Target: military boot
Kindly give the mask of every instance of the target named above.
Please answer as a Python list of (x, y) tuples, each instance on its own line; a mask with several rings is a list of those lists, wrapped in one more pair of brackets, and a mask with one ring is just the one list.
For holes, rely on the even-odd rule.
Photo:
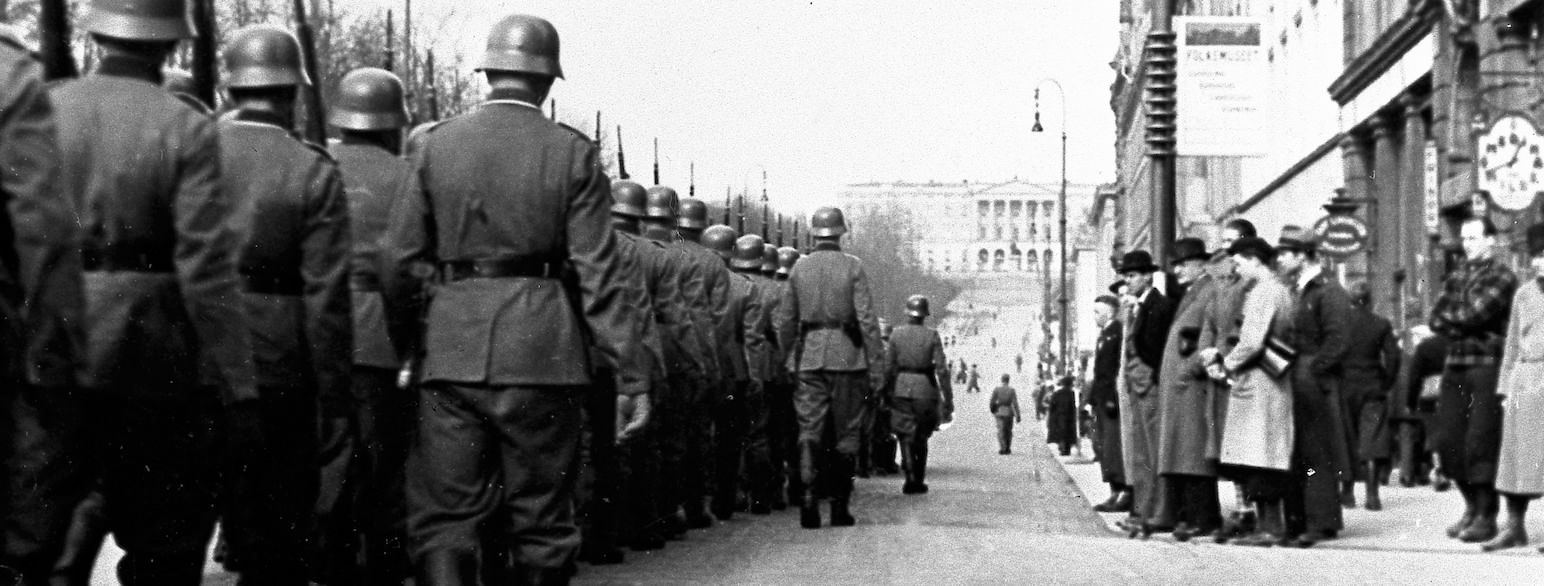
[(1475, 486), (1473, 490), (1475, 495), (1476, 514), (1472, 522), (1458, 534), (1458, 539), (1466, 543), (1479, 543), (1491, 540), (1498, 532), (1496, 518), (1499, 511), (1499, 503), (1498, 494), (1492, 486)]
[(813, 491), (807, 488), (803, 491), (800, 508), (800, 526), (807, 529), (819, 529), (822, 524), (821, 513), (819, 507), (819, 502)]
[(899, 447), (902, 462), (901, 467), (904, 477), (902, 493), (908, 495), (913, 494), (917, 494), (917, 485), (915, 477), (915, 472), (917, 468), (911, 445), (903, 443)]
[(918, 494), (926, 494), (929, 488), (925, 481), (928, 461), (928, 447), (925, 442), (921, 442), (915, 447), (913, 456), (915, 469), (914, 475), (915, 485)]
[(833, 497), (831, 501), (831, 527), (849, 527), (856, 525), (856, 520), (850, 512), (849, 508), (850, 500), (850, 496), (842, 496), (838, 497)]
[(1367, 465), (1369, 480), (1366, 485), (1366, 495), (1364, 508), (1369, 511), (1381, 511), (1382, 509), (1380, 494), (1379, 495), (1380, 483), (1378, 480), (1380, 473), (1380, 466), (1374, 462), (1369, 462)]

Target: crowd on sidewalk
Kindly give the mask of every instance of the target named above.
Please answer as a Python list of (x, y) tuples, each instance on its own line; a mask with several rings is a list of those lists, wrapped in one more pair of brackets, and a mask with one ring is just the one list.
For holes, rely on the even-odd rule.
[[(1544, 417), (1544, 390), (1529, 382), (1544, 374), (1544, 321), (1544, 223), (1527, 230), (1526, 249), (1535, 278), (1523, 279), (1509, 265), (1492, 222), (1477, 215), (1461, 223), (1461, 256), (1456, 250), (1440, 293), (1425, 323), (1401, 332), (1376, 311), (1366, 282), (1343, 284), (1313, 233), (1285, 225), (1275, 245), (1260, 238), (1249, 221), (1235, 218), (1221, 231), (1221, 246), (1211, 252), (1200, 238), (1179, 238), (1170, 270), (1163, 272), (1143, 249), (1125, 253), (1115, 268), (1120, 278), (1092, 307), (1099, 332), (1080, 407), (1093, 415), (1092, 439), (1110, 497), (1094, 506), (1097, 511), (1130, 513), (1119, 525), (1133, 538), (1170, 531), (1178, 542), (1206, 534), (1222, 544), (1305, 547), (1338, 537), (1345, 528), (1343, 509), (1357, 506), (1356, 483), (1365, 487), (1361, 503), (1369, 512), (1383, 509), (1378, 487), (1389, 482), (1397, 464), (1400, 485), (1455, 485), (1464, 505), (1446, 535), (1489, 551), (1528, 545), (1524, 519), (1529, 502), (1544, 493), (1544, 435), (1536, 431)], [(1218, 494), (1219, 479), (1231, 481), (1237, 494)], [(1503, 500), (1508, 517), (1497, 523)]]

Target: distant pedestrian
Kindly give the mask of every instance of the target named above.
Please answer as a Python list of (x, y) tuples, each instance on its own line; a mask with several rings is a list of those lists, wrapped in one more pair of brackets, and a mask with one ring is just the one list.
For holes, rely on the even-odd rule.
[(972, 364), (970, 367), (967, 379), (967, 393), (980, 392), (979, 380), (980, 376), (976, 365)]
[(1011, 453), (1011, 446), (1014, 423), (1021, 421), (1020, 408), (1015, 389), (1009, 386), (1010, 376), (1004, 373), (1001, 378), (1002, 384), (993, 391), (989, 404), (989, 411), (995, 416), (997, 427), (999, 447), (999, 455), (1007, 455)]
[(1073, 380), (1072, 376), (1065, 376), (1058, 381), (1047, 399), (1047, 444), (1056, 444), (1060, 455), (1065, 456), (1070, 455), (1071, 449), (1078, 441), (1075, 407), (1076, 399), (1072, 389)]
[(1015, 358), (1015, 362), (1016, 370), (1018, 373), (1022, 374), (1023, 357), (1022, 354), (1017, 354)]

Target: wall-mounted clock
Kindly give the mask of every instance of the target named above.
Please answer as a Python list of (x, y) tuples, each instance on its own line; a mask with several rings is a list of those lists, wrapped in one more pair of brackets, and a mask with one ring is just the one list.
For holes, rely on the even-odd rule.
[(1544, 140), (1531, 120), (1522, 115), (1510, 114), (1499, 117), (1478, 140), (1477, 151), (1479, 155), (1479, 187), (1490, 194), (1492, 203), (1505, 210), (1515, 212), (1527, 208), (1544, 186)]

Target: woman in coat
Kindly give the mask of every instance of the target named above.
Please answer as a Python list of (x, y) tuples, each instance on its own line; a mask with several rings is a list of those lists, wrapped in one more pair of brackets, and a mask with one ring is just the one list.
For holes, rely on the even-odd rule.
[(1291, 292), (1276, 278), (1272, 268), (1274, 253), (1269, 244), (1258, 238), (1240, 238), (1228, 249), (1247, 288), (1239, 340), (1232, 350), (1207, 368), (1212, 378), (1231, 381), (1219, 456), (1219, 474), (1242, 486), (1247, 496), (1257, 507), (1258, 530), (1236, 542), (1241, 544), (1266, 546), (1276, 543), (1286, 535), (1283, 508), (1284, 487), (1288, 485), (1293, 445), (1293, 404), (1289, 377), (1274, 378), (1261, 369), (1259, 361), (1269, 336), (1285, 337), (1290, 327), (1294, 302)]
[(1526, 545), (1525, 517), (1529, 502), (1544, 493), (1544, 435), (1537, 430), (1544, 421), (1544, 387), (1537, 382), (1544, 378), (1544, 223), (1530, 227), (1527, 233), (1527, 243), (1535, 278), (1519, 284), (1513, 302), (1498, 381), (1498, 394), (1504, 395), (1501, 443), (1495, 487), (1506, 498), (1508, 517), (1505, 527), (1493, 540), (1481, 545), (1484, 552)]

